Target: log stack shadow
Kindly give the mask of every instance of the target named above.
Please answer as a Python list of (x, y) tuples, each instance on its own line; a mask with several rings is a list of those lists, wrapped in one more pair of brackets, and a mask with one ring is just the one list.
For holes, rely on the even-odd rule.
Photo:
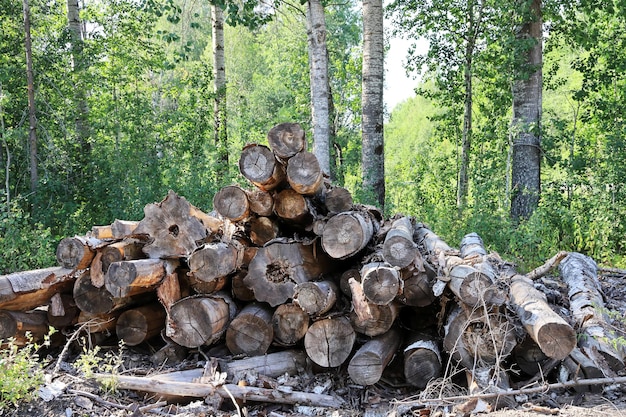
[[(232, 185), (220, 189), (213, 198), (214, 211), (208, 214), (171, 190), (162, 202), (147, 204), (141, 221), (117, 220), (109, 226), (95, 226), (86, 235), (64, 238), (55, 252), (59, 266), (0, 276), (0, 338), (21, 344), (43, 337), (49, 325), (70, 330), (87, 321), (99, 320), (108, 325), (90, 331), (113, 333), (132, 347), (148, 341), (163, 347), (154, 358), (173, 357), (169, 351), (223, 345), (225, 354), (220, 360), (224, 370), (235, 367), (230, 357), (262, 357), (272, 354), (288, 354), (293, 364), (280, 372), (301, 372), (307, 362), (318, 369), (344, 369), (355, 384), (366, 386), (378, 383), (393, 359), (401, 362), (402, 382), (422, 391), (431, 381), (460, 374), (467, 378), (467, 386), (482, 390), (505, 390), (557, 368), (570, 379), (615, 376), (624, 366), (624, 349), (616, 340), (603, 307), (595, 261), (579, 253), (567, 253), (546, 262), (542, 269), (523, 275), (496, 254), (487, 251), (479, 235), (470, 232), (455, 249), (417, 219), (399, 214), (386, 219), (378, 208), (355, 203), (349, 191), (333, 184), (324, 176), (314, 155), (308, 151), (303, 129), (295, 123), (277, 124), (268, 134), (268, 146), (254, 143), (243, 148), (238, 167), (250, 186)], [(558, 266), (562, 299), (547, 293), (541, 277)]]

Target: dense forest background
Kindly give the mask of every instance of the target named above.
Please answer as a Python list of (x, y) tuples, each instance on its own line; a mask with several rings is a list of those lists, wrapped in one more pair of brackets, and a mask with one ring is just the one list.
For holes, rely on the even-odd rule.
[[(310, 133), (312, 118), (305, 3), (281, 1), (270, 4), (244, 0), (217, 2), (186, 0), (67, 0), (0, 0), (0, 274), (53, 265), (56, 245), (62, 237), (86, 233), (94, 225), (111, 224), (115, 219), (141, 220), (145, 204), (162, 200), (170, 188), (204, 211), (211, 212), (213, 195), (224, 185), (246, 183), (237, 168), (240, 149), (247, 143), (267, 143), (267, 131), (280, 122), (298, 122)], [(416, 96), (387, 111), (384, 129), (385, 213), (413, 215), (454, 246), (466, 232), (478, 232), (489, 248), (529, 269), (562, 249), (583, 252), (606, 264), (625, 266), (626, 216), (626, 0), (554, 0), (541, 4), (543, 94), (540, 123), (532, 127), (540, 139), (541, 189), (536, 206), (530, 216), (511, 216), (513, 150), (516, 125), (512, 122), (514, 85), (538, 69), (525, 67), (523, 58), (536, 41), (519, 35), (530, 1), (442, 0), (434, 5), (424, 0), (397, 0), (386, 5), (386, 33), (429, 42), (427, 54), (408, 51), (407, 71), (421, 80)], [(324, 2), (330, 102), (330, 173), (333, 183), (349, 188), (357, 201), (371, 204), (373, 191), (362, 182), (362, 94), (363, 32), (361, 2)], [(217, 141), (213, 60), (211, 16), (217, 8), (224, 11), (224, 65), (226, 70), (224, 135)]]

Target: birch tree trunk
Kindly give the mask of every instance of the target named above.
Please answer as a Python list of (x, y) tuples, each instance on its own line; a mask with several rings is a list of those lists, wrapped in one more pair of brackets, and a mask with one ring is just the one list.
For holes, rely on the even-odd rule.
[(224, 19), (223, 10), (217, 5), (211, 5), (212, 25), (213, 55), (213, 65), (214, 87), (215, 98), (214, 105), (214, 141), (215, 145), (218, 150), (218, 156), (221, 163), (220, 171), (227, 171), (228, 167), (227, 127), (226, 118), (226, 81), (225, 72), (224, 43)]
[(384, 110), (383, 96), (384, 62), (383, 15), (382, 0), (363, 0), (363, 53), (362, 76), (362, 162), (363, 188), (367, 193), (372, 192), (379, 207), (383, 210), (385, 197), (383, 116)]
[(533, 40), (534, 44), (526, 51), (522, 71), (516, 75), (517, 80), (513, 86), (513, 113), (511, 125), (513, 139), (512, 184), (511, 217), (515, 220), (527, 218), (532, 214), (538, 203), (540, 192), (541, 133), (542, 85), (542, 23), (541, 0), (533, 0), (530, 6), (530, 20), (522, 25), (517, 35), (518, 39), (523, 41), (529, 39)]
[(324, 14), (324, 8), (321, 0), (309, 0), (307, 8), (307, 25), (309, 56), (313, 135), (313, 151), (319, 162), (323, 173), (330, 175), (330, 139), (329, 116), (329, 93), (328, 70), (328, 55), (326, 43), (326, 26)]

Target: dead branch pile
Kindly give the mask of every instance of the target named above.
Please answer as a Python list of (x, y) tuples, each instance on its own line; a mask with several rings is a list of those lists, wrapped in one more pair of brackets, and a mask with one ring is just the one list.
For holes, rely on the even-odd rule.
[[(234, 382), (242, 372), (253, 370), (269, 376), (301, 372), (310, 362), (322, 369), (344, 367), (353, 383), (365, 386), (377, 383), (393, 357), (402, 359), (405, 383), (421, 389), (444, 374), (467, 374), (467, 387), (489, 392), (506, 392), (514, 380), (538, 378), (559, 367), (562, 381), (613, 376), (623, 367), (624, 352), (614, 343), (597, 278), (595, 261), (578, 253), (560, 253), (542, 267), (525, 275), (486, 249), (479, 235), (470, 232), (453, 249), (424, 224), (402, 214), (385, 219), (378, 208), (353, 203), (350, 192), (327, 181), (314, 155), (306, 150), (304, 131), (296, 124), (285, 123), (272, 128), (268, 135), (269, 146), (255, 144), (244, 147), (239, 160), (240, 173), (252, 184), (247, 188), (234, 185), (222, 188), (214, 197), (214, 212), (207, 214), (171, 190), (162, 202), (146, 205), (142, 221), (116, 221), (108, 226), (96, 226), (83, 236), (66, 237), (59, 243), (56, 255), (60, 266), (0, 276), (0, 339), (26, 343), (27, 333), (36, 339), (44, 337), (50, 326), (67, 329), (86, 322), (93, 339), (113, 333), (131, 347), (159, 337), (165, 346), (154, 356), (171, 361), (186, 350), (224, 344), (230, 356), (250, 358), (247, 364), (221, 357), (218, 366)], [(209, 392), (199, 385), (180, 387), (166, 378), (159, 382), (167, 392), (190, 389)], [(541, 278), (557, 265), (562, 279), (550, 287)], [(335, 406), (331, 398), (307, 400)], [(266, 402), (279, 397), (264, 393)]]

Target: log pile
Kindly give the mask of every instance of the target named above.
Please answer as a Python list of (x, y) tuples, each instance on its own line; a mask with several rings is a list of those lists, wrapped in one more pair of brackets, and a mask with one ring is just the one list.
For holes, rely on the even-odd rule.
[[(377, 383), (393, 360), (400, 363), (405, 383), (420, 389), (453, 368), (468, 375), (468, 386), (509, 388), (513, 383), (503, 366), (530, 377), (560, 366), (573, 378), (614, 377), (624, 362), (624, 352), (611, 342), (609, 320), (603, 312), (595, 262), (582, 254), (570, 253), (548, 261), (543, 269), (523, 276), (510, 264), (486, 250), (480, 236), (472, 232), (463, 238), (456, 250), (425, 225), (403, 214), (386, 219), (378, 208), (355, 203), (348, 190), (334, 185), (324, 176), (315, 156), (308, 151), (304, 132), (298, 124), (286, 123), (275, 126), (268, 134), (268, 146), (254, 143), (243, 148), (238, 167), (250, 186), (231, 185), (223, 188), (213, 196), (214, 211), (208, 214), (171, 190), (162, 202), (147, 204), (141, 221), (121, 221), (105, 226), (96, 226), (86, 235), (66, 238), (59, 243), (56, 254), (59, 266), (0, 276), (0, 339), (26, 343), (28, 331), (33, 338), (43, 337), (48, 325), (67, 329), (88, 321), (103, 323), (89, 328), (94, 333), (111, 331), (131, 347), (156, 338), (164, 345), (159, 355), (174, 349), (192, 349), (223, 344), (229, 356), (254, 358), (288, 354), (290, 358), (279, 371), (298, 373), (307, 361), (322, 369), (344, 367), (353, 383), (365, 386)], [(559, 265), (559, 271), (568, 302), (560, 303), (539, 278)], [(232, 362), (222, 361), (223, 372), (232, 372)]]

